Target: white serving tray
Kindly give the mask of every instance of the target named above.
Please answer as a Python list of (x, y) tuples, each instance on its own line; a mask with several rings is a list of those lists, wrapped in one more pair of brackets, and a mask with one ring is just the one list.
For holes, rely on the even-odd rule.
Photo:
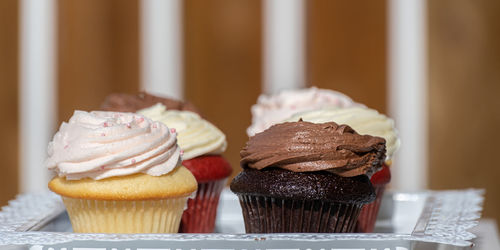
[(221, 249), (234, 250), (238, 249), (275, 250), (279, 249), (294, 250), (367, 250), (454, 249), (468, 249), (472, 247), (475, 236), (466, 230), (477, 225), (482, 208), (483, 190), (471, 189), (467, 190), (429, 191), (413, 193), (389, 192), (385, 195), (375, 229), (376, 233), (366, 234), (245, 234), (241, 211), (237, 197), (227, 189), (222, 192), (216, 225), (216, 233), (212, 234), (80, 234), (72, 233), (70, 223), (60, 198), (52, 193), (28, 194), (20, 195), (0, 211), (0, 247), (20, 248), (30, 248), (36, 250), (86, 250), (90, 249), (109, 250), (123, 249), (128, 250), (164, 249), (173, 250), (206, 250)]

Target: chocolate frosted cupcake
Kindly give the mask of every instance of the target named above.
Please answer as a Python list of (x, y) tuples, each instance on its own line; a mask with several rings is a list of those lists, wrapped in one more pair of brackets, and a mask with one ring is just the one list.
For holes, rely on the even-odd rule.
[(101, 109), (107, 111), (130, 112), (135, 112), (142, 109), (150, 107), (158, 103), (160, 103), (167, 107), (167, 109), (172, 110), (176, 110), (189, 111), (199, 113), (195, 106), (191, 103), (170, 98), (161, 97), (153, 95), (144, 92), (137, 95), (126, 94), (122, 93), (116, 93), (108, 95), (105, 100), (101, 105)]
[(247, 233), (312, 232), (329, 233), (352, 232), (357, 218), (363, 205), (375, 200), (374, 190), (367, 175), (379, 169), (385, 158), (385, 140), (382, 138), (358, 134), (347, 125), (338, 125), (332, 122), (319, 124), (300, 121), (278, 124), (250, 138), (245, 147), (240, 153), (243, 170), (231, 183), (231, 190), (239, 196)]

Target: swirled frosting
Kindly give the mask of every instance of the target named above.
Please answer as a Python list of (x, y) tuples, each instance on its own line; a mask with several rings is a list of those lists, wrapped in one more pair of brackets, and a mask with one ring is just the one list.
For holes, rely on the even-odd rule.
[(339, 92), (325, 89), (319, 89), (315, 87), (305, 89), (289, 90), (283, 91), (275, 95), (260, 95), (256, 103), (251, 107), (252, 119), (252, 125), (246, 130), (249, 137), (268, 128), (272, 125), (282, 121), (287, 118), (296, 113), (308, 110), (313, 110), (322, 107), (339, 107), (362, 106), (362, 104), (356, 103), (349, 97)]
[(89, 112), (81, 111), (76, 111), (67, 123), (64, 121), (48, 146), (48, 158), (45, 163), (48, 168), (55, 170), (58, 175), (70, 180), (80, 179), (88, 177), (97, 180), (110, 177), (144, 173), (154, 176), (158, 176), (168, 173), (181, 164), (181, 151), (177, 144), (176, 134), (171, 132), (165, 125), (158, 122), (154, 122), (149, 119), (137, 114), (127, 113), (96, 111)]
[(394, 124), (393, 120), (373, 109), (365, 107), (354, 107), (340, 108), (326, 107), (315, 110), (298, 113), (287, 119), (284, 121), (296, 121), (300, 119), (311, 122), (316, 123), (334, 122), (338, 124), (347, 124), (360, 134), (376, 136), (386, 139), (387, 156), (386, 160), (390, 160), (394, 153), (399, 148), (400, 142)]
[(295, 172), (304, 172), (326, 170), (344, 177), (350, 177), (365, 174), (369, 175), (379, 169), (385, 158), (385, 142), (383, 138), (366, 135), (360, 135), (347, 125), (338, 125), (332, 122), (318, 124), (302, 121), (297, 122), (288, 122), (274, 125), (268, 129), (250, 138), (246, 145), (240, 153), (241, 159), (240, 166), (259, 170), (269, 167), (276, 167)]
[(183, 159), (186, 160), (199, 156), (209, 154), (220, 154), (224, 152), (227, 146), (226, 137), (219, 129), (209, 122), (201, 118), (198, 114), (188, 111), (168, 110), (163, 104), (157, 104), (145, 109), (139, 110), (138, 113), (150, 118), (152, 120), (161, 122), (167, 125), (168, 127), (176, 129), (178, 136), (178, 144), (184, 152)]

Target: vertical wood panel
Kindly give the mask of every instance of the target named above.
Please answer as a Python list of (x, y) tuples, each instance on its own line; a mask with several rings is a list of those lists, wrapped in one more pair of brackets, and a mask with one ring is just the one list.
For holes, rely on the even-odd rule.
[(255, 101), (260, 92), (261, 78), (261, 1), (249, 0), (212, 0), (206, 1), (186, 0), (185, 5), (184, 19), (185, 25), (185, 63), (186, 99), (194, 103), (201, 111), (206, 118), (217, 126), (226, 134), (229, 143), (225, 156), (230, 162), (234, 169), (233, 176), (240, 171), (239, 162), (239, 151), (248, 139), (245, 132), (250, 123), (250, 107)]
[(90, 110), (97, 109), (105, 96), (113, 92), (137, 93), (139, 89), (139, 43), (138, 23), (139, 7), (138, 0), (60, 0), (58, 4), (59, 26), (59, 56), (59, 71), (58, 75), (59, 81), (59, 121), (65, 121), (70, 117), (75, 109)]
[(429, 1), (429, 53), (430, 129), (429, 133), (430, 165), (429, 173), (430, 187), (434, 189), (463, 188), (471, 187), (486, 188), (486, 195), (484, 216), (500, 219), (500, 165), (496, 157), (499, 153), (500, 134), (498, 130), (500, 126), (500, 14), (500, 2), (491, 0), (470, 1), (464, 0), (446, 0), (442, 1)]
[(0, 144), (0, 157), (2, 161), (0, 168), (2, 172), (0, 176), (0, 206), (6, 205), (8, 200), (13, 199), (18, 191), (18, 92), (18, 0), (2, 0), (0, 3), (0, 117), (3, 117), (0, 128), (0, 137), (2, 141)]
[(349, 1), (337, 0), (309, 0), (307, 4), (307, 13), (308, 17), (307, 30), (308, 37), (307, 46), (307, 81), (309, 85), (338, 90), (350, 96), (355, 100), (382, 112), (386, 112), (386, 84), (387, 80), (386, 51), (386, 1), (378, 0)]

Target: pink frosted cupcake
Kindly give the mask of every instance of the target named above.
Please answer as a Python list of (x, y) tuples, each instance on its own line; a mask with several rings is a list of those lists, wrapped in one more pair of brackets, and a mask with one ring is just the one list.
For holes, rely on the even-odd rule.
[(176, 133), (164, 125), (133, 113), (125, 113), (96, 111), (90, 112), (76, 111), (70, 120), (63, 123), (49, 144), (46, 166), (57, 174), (48, 184), (50, 189), (61, 196), (66, 207), (74, 232), (83, 233), (177, 233), (181, 217), (188, 199), (197, 190), (197, 183), (191, 172), (181, 165), (181, 150), (177, 144)]
[(251, 109), (252, 115), (252, 124), (247, 130), (248, 136), (252, 136), (267, 129), (274, 124), (279, 123), (296, 113), (326, 107), (334, 107), (341, 108), (355, 106), (363, 106), (362, 104), (356, 103), (349, 97), (339, 92), (326, 89), (319, 89), (315, 87), (309, 88), (283, 91), (275, 95), (263, 95), (259, 96), (257, 103), (253, 105)]

